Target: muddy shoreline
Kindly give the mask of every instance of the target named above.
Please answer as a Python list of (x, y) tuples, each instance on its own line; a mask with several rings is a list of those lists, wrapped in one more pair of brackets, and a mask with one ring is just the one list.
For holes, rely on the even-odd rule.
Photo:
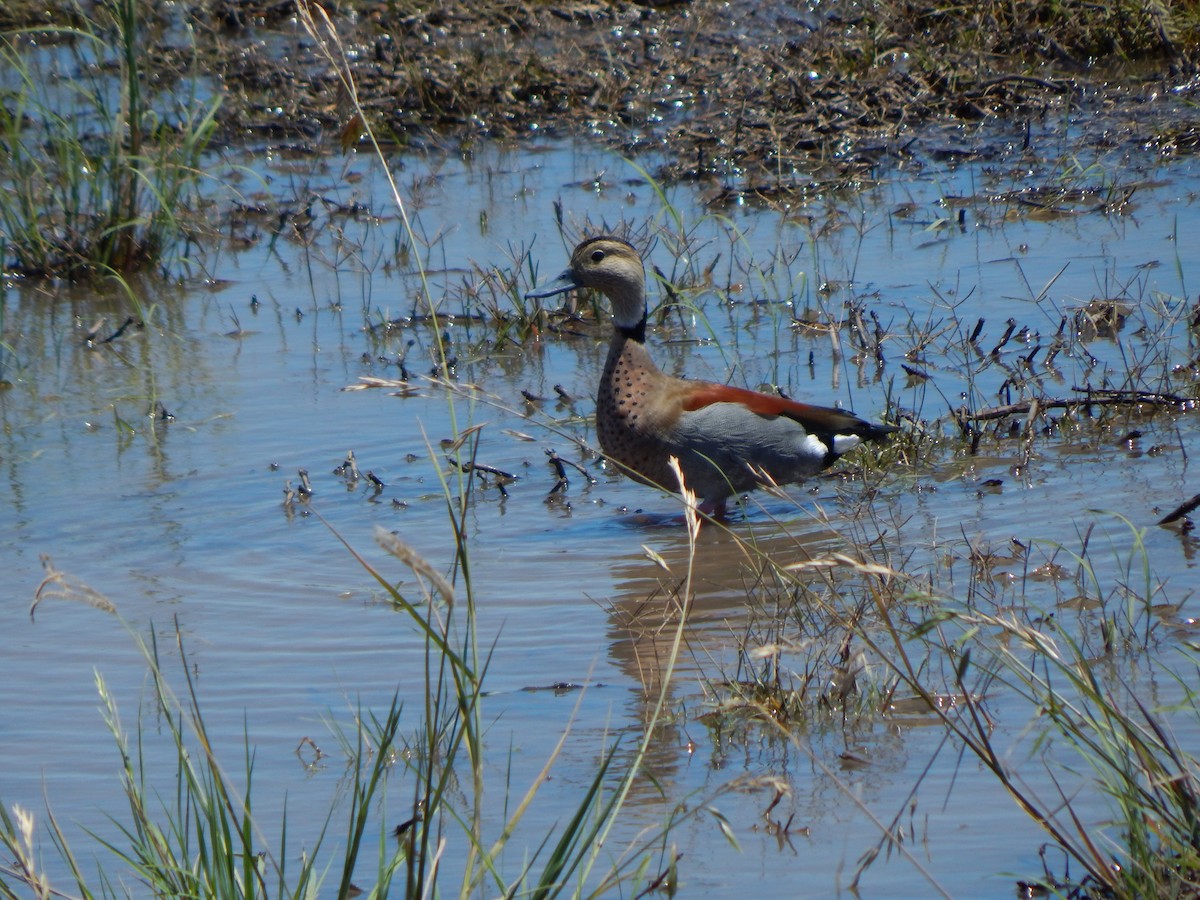
[[(1160, 155), (1192, 154), (1200, 145), (1200, 8), (1155, 11), (1141, 4), (982, 4), (942, 10), (900, 0), (822, 5), (737, 2), (484, 2), (468, 4), (357, 3), (328, 6), (351, 62), (362, 103), (381, 139), (395, 146), (457, 145), (467, 150), (477, 139), (525, 140), (585, 135), (633, 155), (653, 153), (663, 179), (719, 180), (726, 190), (782, 198), (812, 183), (869, 177), (881, 166), (949, 159), (992, 159), (1051, 152), (1029, 145), (1047, 132), (1070, 133), (1078, 151), (1141, 150)], [(294, 0), (208, 0), (185, 8), (155, 8), (145, 29), (160, 84), (202, 71), (222, 94), (219, 143), (272, 145), (315, 154), (336, 149), (349, 115), (334, 74), (299, 24)], [(3, 24), (32, 27), (71, 20), (66, 11), (15, 3)]]

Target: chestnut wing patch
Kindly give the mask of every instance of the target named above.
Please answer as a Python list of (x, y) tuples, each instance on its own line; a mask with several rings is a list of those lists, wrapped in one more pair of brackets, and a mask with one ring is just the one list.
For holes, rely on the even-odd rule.
[(851, 413), (836, 409), (811, 405), (751, 390), (713, 383), (698, 383), (683, 396), (682, 407), (684, 411), (695, 411), (715, 403), (727, 402), (741, 404), (753, 412), (765, 416), (781, 416), (794, 420), (811, 432), (831, 437), (838, 434), (855, 435), (868, 439), (882, 436), (897, 429), (891, 426), (877, 425), (865, 421)]

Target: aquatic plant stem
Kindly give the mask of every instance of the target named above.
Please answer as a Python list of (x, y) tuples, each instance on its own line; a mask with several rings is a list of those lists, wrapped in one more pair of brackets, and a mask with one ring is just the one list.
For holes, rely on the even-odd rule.
[[(446, 653), (449, 623), (435, 642), (443, 654), (438, 662), (436, 685), (426, 690), (426, 725), (429, 760), (439, 758), (436, 742), (438, 705), (434, 698), (441, 698), (448, 659), (463, 730), (454, 732), (459, 740), (465, 738), (473, 781), (471, 822), (463, 884), (465, 892), (473, 882), (477, 851), (482, 842), (483, 771), (480, 757), (479, 680), (479, 660), (475, 626), (475, 611), (465, 530), (468, 497), (469, 475), (458, 468), (455, 475), (459, 502), (457, 510), (442, 467), (438, 467), (438, 477), (442, 481), (454, 532), (456, 566), (461, 570), (465, 594), (461, 656)], [(410, 244), (415, 247), (420, 243), (408, 209), (370, 121), (361, 104), (346, 50), (334, 25), (324, 8), (308, 0), (302, 0), (296, 5), (301, 23), (317, 44), (320, 53), (336, 73), (339, 84), (355, 113), (343, 136), (345, 147), (347, 136), (365, 134), (384, 175)], [(433, 327), (436, 371), (446, 374), (448, 355), (441, 329), (436, 327), (438, 310), (425, 268), (417, 254), (416, 263), (422, 293)], [(423, 892), (431, 887), (435, 872), (424, 872), (431, 829), (420, 829), (423, 851), (416, 855), (416, 872), (412, 854), (409, 861), (409, 893), (420, 883)], [(431, 807), (442, 794), (448, 774), (435, 786), (430, 765), (426, 771), (426, 801)], [(452, 434), (457, 439), (461, 434), (453, 392), (447, 392), (447, 409)], [(436, 633), (425, 624), (426, 635)], [(463, 658), (470, 659), (467, 666), (460, 664)], [(427, 672), (430, 667), (427, 647)]]

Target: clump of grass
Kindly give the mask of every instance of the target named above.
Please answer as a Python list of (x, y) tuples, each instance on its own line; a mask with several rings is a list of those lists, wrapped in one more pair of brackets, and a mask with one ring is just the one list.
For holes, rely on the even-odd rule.
[[(184, 218), (197, 203), (201, 157), (212, 134), (219, 98), (201, 99), (196, 76), (185, 78), (183, 91), (154, 93), (146, 70), (145, 39), (141, 0), (106, 0), (89, 9), (75, 8), (72, 25), (9, 32), (0, 37), (0, 63), (14, 75), (4, 103), (0, 105), (0, 228), (7, 236), (5, 267), (27, 276), (75, 279), (101, 273), (128, 273), (159, 263), (185, 231)], [(71, 71), (67, 78), (56, 71), (65, 66)]]
[[(205, 722), (195, 685), (185, 661), (181, 666), (186, 688), (182, 700), (176, 696), (163, 669), (156, 639), (135, 638), (151, 674), (150, 717), (173, 747), (178, 761), (174, 789), (150, 782), (145, 762), (150, 731), (140, 725), (132, 735), (122, 725), (118, 706), (100, 673), (95, 679), (106, 722), (120, 757), (120, 779), (129, 807), (127, 820), (113, 819), (123, 844), (94, 835), (99, 845), (111, 852), (123, 871), (116, 877), (104, 866), (96, 879), (89, 876), (52, 812), (48, 815), (47, 830), (58, 856), (81, 896), (89, 897), (131, 877), (157, 897), (200, 896), (247, 897), (274, 895), (306, 898), (321, 889), (325, 862), (321, 851), (332, 814), (293, 872), (285, 822), (278, 848), (269, 845), (252, 811), (253, 753), (244, 756), (244, 789), (239, 789), (224, 768)], [(400, 722), (400, 706), (395, 699), (383, 718), (359, 714), (349, 772), (350, 822), (343, 848), (344, 859), (338, 896), (347, 896), (350, 875), (368, 832), (369, 810), (381, 794), (397, 757), (393, 749)], [(64, 895), (51, 882), (35, 851), (35, 818), (28, 810), (0, 808), (0, 842), (15, 862), (0, 864), (0, 896), (16, 897), (22, 888), (40, 899)], [(393, 871), (406, 850), (403, 844), (393, 851), (382, 849), (381, 871)], [(179, 629), (175, 630), (180, 660), (185, 658)]]
[(1176, 45), (1195, 43), (1198, 23), (1192, 4), (1167, 4), (1128, 0), (1100, 4), (1074, 0), (1050, 3), (995, 0), (969, 4), (916, 4), (903, 0), (886, 0), (875, 5), (886, 22), (898, 32), (926, 47), (939, 42), (946, 47), (974, 52), (1036, 56), (1060, 62), (1079, 62), (1116, 56), (1125, 59), (1169, 57), (1177, 52)]
[(835, 725), (879, 716), (886, 707), (891, 685), (885, 669), (869, 664), (855, 629), (866, 609), (844, 610), (841, 597), (860, 575), (848, 559), (835, 553), (828, 557), (789, 564), (785, 569), (768, 560), (762, 567), (760, 582), (750, 591), (750, 619), (738, 642), (737, 662), (732, 670), (709, 682), (709, 691), (718, 703), (706, 717), (709, 722), (748, 720), (768, 723), (785, 730), (815, 728), (823, 723)]
[[(254, 814), (254, 757), (248, 733), (239, 780), (229, 776), (214, 736), (209, 732), (177, 626), (177, 649), (185, 690), (177, 697), (163, 666), (155, 637), (137, 641), (151, 677), (150, 708), (131, 735), (122, 724), (117, 704), (101, 674), (95, 678), (106, 721), (118, 752), (121, 782), (129, 807), (127, 817), (113, 817), (120, 840), (93, 836), (115, 861), (90, 877), (52, 812), (45, 825), (60, 862), (82, 897), (105, 892), (110, 885), (135, 879), (151, 896), (306, 897), (322, 895), (329, 877), (337, 880), (335, 897), (353, 896), (359, 889), (353, 881), (371, 879), (370, 896), (385, 897), (396, 880), (404, 882), (404, 896), (433, 895), (458, 874), (462, 897), (484, 892), (550, 898), (565, 893), (609, 892), (634, 879), (646, 879), (654, 856), (671, 856), (666, 839), (677, 823), (711, 807), (670, 809), (661, 827), (641, 832), (610, 864), (606, 840), (639, 773), (668, 692), (669, 674), (640, 745), (629, 758), (615, 739), (604, 749), (577, 806), (532, 845), (515, 874), (504, 869), (505, 854), (570, 734), (568, 728), (534, 782), (514, 803), (505, 784), (504, 820), (493, 836), (484, 822), (485, 772), (482, 705), (487, 661), (478, 648), (468, 557), (457, 556), (457, 588), (411, 546), (390, 533), (380, 532), (379, 544), (418, 577), (418, 595), (407, 596), (354, 550), (350, 551), (423, 637), (424, 692), (407, 718), (397, 696), (382, 715), (357, 707), (351, 727), (331, 726), (347, 760), (344, 823), (336, 851), (325, 849), (337, 811), (333, 808), (298, 864), (289, 846), (286, 816), (277, 828), (264, 828)], [(0, 806), (0, 843), (12, 861), (0, 862), (0, 896), (61, 897), (39, 856), (36, 819), (28, 810)], [(153, 782), (148, 742), (162, 734), (177, 758), (174, 786)], [(387, 795), (397, 782), (405, 784), (404, 821), (393, 829), (387, 824)], [(457, 531), (470, 501), (446, 495)], [(360, 861), (372, 843), (378, 848), (374, 865)], [(671, 666), (679, 651), (683, 622), (676, 634)], [(278, 845), (272, 847), (265, 834), (280, 833)], [(699, 525), (692, 514), (693, 539)]]
[[(1020, 806), (1087, 874), (1066, 885), (1047, 872), (1047, 888), (1070, 888), (1070, 896), (1102, 894), (1115, 897), (1194, 896), (1200, 884), (1200, 761), (1174, 733), (1170, 721), (1200, 723), (1200, 704), (1195, 690), (1186, 684), (1182, 672), (1195, 670), (1198, 660), (1193, 648), (1180, 647), (1178, 661), (1154, 666), (1179, 684), (1184, 698), (1168, 712), (1145, 701), (1134, 684), (1118, 673), (1115, 653), (1096, 653), (1091, 641), (1079, 639), (1044, 616), (1034, 624), (1020, 615), (987, 613), (944, 602), (926, 625), (931, 647), (953, 665), (958, 705), (938, 711), (954, 736), (980, 761)], [(1039, 722), (1033, 729), (1043, 750), (1034, 757), (1052, 786), (1047, 792), (1037, 789), (996, 742), (994, 722), (983, 699), (987, 690), (1004, 690), (1022, 699)], [(1079, 808), (1080, 782), (1093, 784), (1108, 800), (1110, 823), (1098, 826)], [(924, 691), (914, 673), (901, 676), (919, 693)], [(1079, 776), (1079, 764), (1093, 776)]]
[[(1153, 575), (1142, 532), (1117, 515), (1118, 532), (1130, 535), (1128, 551), (1117, 535), (1101, 550), (1095, 527), (1085, 530), (1078, 554), (1056, 545), (1017, 545), (1001, 551), (970, 543), (956, 559), (970, 566), (961, 599), (940, 591), (934, 576), (912, 577), (894, 567), (832, 554), (798, 565), (768, 559), (780, 584), (798, 603), (779, 602), (763, 631), (746, 634), (744, 677), (717, 712), (744, 709), (756, 721), (787, 733), (805, 731), (828, 710), (883, 720), (903, 709), (940, 719), (952, 740), (972, 754), (1083, 874), (1045, 872), (1028, 881), (1072, 897), (1194, 896), (1200, 885), (1200, 760), (1174, 729), (1200, 726), (1200, 697), (1188, 679), (1199, 663), (1195, 644), (1175, 643), (1164, 661), (1159, 617), (1172, 611)], [(1029, 724), (1000, 730), (991, 701), (1000, 695), (1010, 716), (1014, 698), (1028, 712)], [(803, 672), (780, 678), (784, 649), (803, 642), (808, 665)], [(1145, 698), (1140, 682), (1166, 678), (1177, 698), (1159, 706)], [(1018, 763), (1000, 738), (1019, 730), (1034, 745), (1028, 761)], [(863, 695), (853, 698), (843, 689), (840, 707), (830, 701), (861, 672), (870, 672)], [(806, 571), (830, 580), (837, 590), (814, 591)], [(1093, 787), (1105, 797), (1110, 817), (1098, 822)], [(873, 552), (887, 560), (886, 542)], [(1037, 596), (1046, 597), (1044, 610), (1033, 605)]]
[(531, 246), (522, 244), (508, 246), (510, 261), (506, 266), (475, 267), (470, 277), (450, 287), (449, 296), (462, 307), (462, 317), (484, 320), (492, 329), (487, 339), (493, 348), (502, 349), (509, 343), (520, 347), (549, 335), (572, 335), (588, 331), (599, 316), (586, 314), (573, 297), (549, 308), (539, 300), (526, 298), (527, 286), (536, 284), (547, 276), (538, 272)]

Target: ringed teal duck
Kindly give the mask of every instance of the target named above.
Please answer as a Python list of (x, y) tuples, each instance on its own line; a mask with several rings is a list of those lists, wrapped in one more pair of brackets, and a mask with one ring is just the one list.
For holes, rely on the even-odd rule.
[(677, 378), (659, 371), (645, 345), (647, 321), (644, 266), (637, 250), (628, 241), (601, 234), (582, 241), (573, 252), (567, 269), (554, 281), (526, 295), (530, 299), (550, 297), (579, 288), (597, 289), (610, 300), (615, 328), (597, 395), (596, 428), (602, 451), (638, 481), (677, 491), (678, 482), (667, 462), (672, 455), (678, 458), (686, 485), (700, 497), (702, 511), (717, 518), (724, 516), (729, 497), (769, 483), (782, 484), (798, 481), (831, 465), (837, 458), (865, 441), (878, 440), (897, 430), (894, 426), (870, 423), (844, 410), (801, 403), (777, 396), (721, 384)]

